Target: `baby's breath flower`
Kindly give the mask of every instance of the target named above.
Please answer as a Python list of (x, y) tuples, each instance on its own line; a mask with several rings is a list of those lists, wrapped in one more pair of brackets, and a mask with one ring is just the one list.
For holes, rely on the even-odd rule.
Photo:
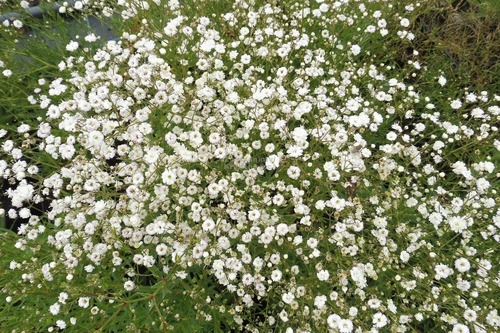
[(454, 109), (458, 109), (462, 107), (462, 102), (459, 100), (453, 100), (450, 104), (451, 108)]
[(64, 320), (57, 320), (56, 322), (56, 326), (62, 330), (66, 328), (67, 324), (66, 323)]
[[(2, 286), (6, 303), (20, 302), (30, 317), (26, 320), (15, 314), (20, 307), (6, 306), (8, 318), (21, 318), (23, 330), (58, 331), (70, 325), (107, 330), (110, 323), (97, 315), (110, 313), (114, 319), (133, 319), (121, 330), (180, 330), (191, 313), (199, 320), (193, 330), (206, 331), (213, 321), (233, 331), (258, 331), (262, 326), (275, 331), (306, 332), (410, 331), (432, 322), (443, 331), (494, 331), (500, 324), (492, 297), (500, 279), (493, 244), (499, 240), (500, 216), (497, 194), (495, 150), (500, 144), (496, 139), (499, 95), (471, 88), (450, 92), (427, 89), (428, 83), (447, 84), (447, 72), (435, 70), (419, 47), (417, 9), (427, 5), (411, 1), (403, 7), (381, 1), (254, 2), (237, 0), (221, 7), (209, 2), (186, 3), (174, 0), (99, 2), (89, 0), (63, 5), (61, 11), (120, 16), (133, 31), (122, 32), (118, 39), (106, 42), (93, 33), (69, 38), (63, 44), (70, 55), (54, 60), (61, 74), (35, 79), (22, 110), (41, 109), (37, 122), (10, 123), (0, 130), (0, 170), (7, 204), (0, 211), (6, 220), (23, 219), (11, 248), (23, 254), (8, 261), (6, 272), (17, 283)], [(32, 288), (52, 299), (49, 311), (37, 311), (28, 300)], [(0, 61), (6, 87), (16, 87), (11, 59)], [(408, 40), (414, 48), (397, 64), (386, 57), (392, 46), (408, 50)], [(21, 29), (21, 20), (6, 23)]]
[(77, 50), (79, 46), (79, 43), (75, 41), (72, 41), (66, 45), (66, 50), (72, 52)]
[(130, 291), (134, 289), (135, 287), (135, 285), (133, 281), (132, 281), (129, 280), (124, 283), (124, 289), (128, 291)]
[(90, 304), (90, 298), (88, 297), (80, 297), (78, 300), (78, 305), (83, 308), (88, 308), (88, 307)]
[(60, 305), (59, 303), (55, 303), (49, 307), (49, 310), (52, 315), (57, 315), (59, 313), (60, 309)]
[(355, 56), (359, 55), (361, 51), (361, 47), (358, 45), (356, 44), (351, 46), (351, 51), (354, 56)]

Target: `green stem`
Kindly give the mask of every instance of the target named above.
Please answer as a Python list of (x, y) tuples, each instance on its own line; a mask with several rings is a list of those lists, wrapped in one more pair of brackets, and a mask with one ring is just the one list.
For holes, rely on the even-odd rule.
[(117, 316), (120, 311), (128, 304), (127, 302), (123, 302), (119, 309), (116, 310), (108, 319), (100, 328), (97, 332), (102, 332), (103, 328), (108, 324), (110, 323), (113, 318)]

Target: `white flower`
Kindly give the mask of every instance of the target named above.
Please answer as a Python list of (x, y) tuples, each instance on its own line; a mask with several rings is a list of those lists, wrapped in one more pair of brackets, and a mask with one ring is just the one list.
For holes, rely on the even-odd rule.
[(462, 291), (466, 291), (470, 289), (471, 286), (469, 281), (464, 280), (462, 280), (457, 282), (457, 288)]
[(60, 309), (60, 304), (56, 302), (57, 303), (55, 303), (49, 307), (49, 310), (52, 315), (57, 315), (59, 313)]
[(484, 178), (478, 178), (476, 182), (476, 186), (478, 190), (478, 192), (483, 193), (490, 187), (490, 182)]
[(455, 262), (455, 267), (458, 271), (462, 273), (467, 272), (470, 268), (471, 267), (470, 263), (467, 259), (462, 257), (463, 258), (456, 259)]
[(313, 107), (311, 103), (306, 101), (303, 101), (302, 103), (301, 101), (294, 111), (294, 118), (297, 120), (301, 119), (301, 118), (303, 115), (308, 113), (311, 112), (312, 108)]
[(349, 110), (354, 112), (359, 110), (360, 106), (359, 102), (357, 100), (353, 99), (349, 99), (346, 104), (346, 108)]
[(248, 218), (250, 221), (254, 221), (260, 218), (261, 214), (259, 210), (255, 209), (248, 212)]
[(146, 91), (140, 87), (137, 87), (134, 91), (133, 93), (134, 97), (138, 100), (142, 100), (146, 98)]
[(387, 139), (391, 141), (393, 141), (397, 138), (397, 134), (395, 132), (391, 131), (392, 132), (389, 132), (386, 136)]
[(438, 83), (442, 86), (444, 86), (446, 84), (447, 80), (446, 78), (441, 75), (438, 79)]
[(143, 257), (143, 265), (147, 267), (153, 267), (154, 263), (155, 263), (155, 259), (154, 257), (150, 255), (147, 255)]
[(80, 297), (78, 301), (78, 305), (83, 308), (88, 308), (88, 307), (90, 304), (90, 298), (88, 297)]
[(347, 319), (340, 319), (337, 324), (337, 325), (339, 332), (344, 333), (349, 333), (353, 331), (353, 324), (351, 320)]
[(437, 264), (434, 269), (436, 274), (436, 277), (444, 279), (448, 277), (452, 274), (453, 274), (453, 270), (451, 268), (444, 264)]
[(299, 170), (301, 169), (296, 166), (290, 166), (288, 170), (287, 171), (287, 175), (292, 179), (298, 179), (300, 175), (301, 171)]
[(373, 315), (373, 324), (378, 328), (380, 328), (386, 326), (387, 322), (387, 317), (383, 314), (379, 312)]
[(436, 229), (443, 220), (443, 218), (441, 214), (437, 212), (434, 212), (430, 214), (428, 218), (430, 222), (434, 225), (434, 226)]
[(58, 300), (61, 304), (65, 304), (65, 303), (68, 298), (68, 294), (65, 292), (61, 292), (59, 295)]
[(450, 229), (455, 232), (460, 233), (467, 229), (468, 226), (465, 218), (460, 216), (453, 216), (448, 218), (448, 224), (450, 225)]
[[(90, 42), (95, 42), (97, 40), (97, 36), (93, 33), (91, 33), (85, 37), (85, 41)], [(77, 2), (81, 3), (80, 1)]]
[(464, 311), (464, 317), (467, 321), (472, 322), (476, 321), (477, 317), (477, 313), (473, 310), (472, 309), (468, 309)]
[(465, 325), (457, 323), (458, 324), (455, 324), (453, 328), (452, 333), (468, 333), (470, 332), (469, 328)]
[(177, 29), (175, 24), (171, 24), (173, 23), (171, 21), (163, 30), (165, 34), (166, 35), (170, 37), (175, 36), (177, 32)]
[(13, 21), (14, 28), (15, 27), (19, 29), (23, 27), (23, 23), (19, 20), (18, 21), (17, 19)]
[(264, 232), (266, 234), (272, 237), (274, 237), (276, 233), (276, 230), (274, 226), (269, 226), (268, 228), (267, 226)]
[(438, 140), (433, 144), (433, 148), (436, 152), (437, 151), (441, 149), (445, 146), (444, 142), (443, 142), (439, 140)]
[(303, 152), (303, 149), (300, 147), (296, 145), (291, 145), (287, 150), (287, 154), (291, 157), (298, 157), (302, 156)]
[(200, 50), (204, 52), (209, 52), (213, 49), (215, 48), (216, 44), (214, 40), (212, 39), (207, 39), (209, 40), (205, 40), (200, 46)]
[(60, 328), (61, 330), (65, 329), (67, 325), (65, 321), (61, 320), (57, 320), (56, 322), (56, 326)]
[(288, 70), (284, 67), (280, 67), (276, 72), (276, 75), (279, 77), (284, 77), (288, 74)]
[(162, 177), (163, 183), (167, 185), (171, 185), (174, 184), (177, 178), (177, 177), (176, 173), (172, 170), (171, 169), (167, 169), (162, 173)]
[(330, 275), (328, 271), (326, 270), (319, 270), (321, 271), (317, 272), (317, 278), (321, 281), (327, 281), (329, 279)]
[(453, 100), (450, 104), (451, 108), (454, 109), (458, 109), (462, 107), (462, 103), (461, 101), (457, 99), (458, 100)]
[(254, 277), (250, 274), (246, 274), (244, 275), (243, 275), (242, 279), (242, 283), (247, 286), (252, 284), (254, 281)]
[(272, 271), (271, 276), (272, 281), (276, 282), (281, 280), (282, 276), (282, 272), (279, 270), (277, 269)]
[(251, 56), (247, 54), (243, 55), (241, 57), (241, 63), (245, 64), (249, 64), (251, 60)]
[(405, 263), (409, 261), (410, 256), (408, 252), (406, 251), (402, 251), (400, 254), (400, 258), (402, 262), (406, 262)]
[(323, 210), (326, 206), (325, 201), (321, 200), (318, 200), (315, 205), (315, 208), (319, 210)]
[(219, 184), (215, 183), (211, 183), (207, 188), (207, 190), (210, 196), (215, 197), (220, 193), (220, 188)]
[(208, 218), (203, 222), (202, 227), (204, 231), (212, 231), (215, 227), (215, 223), (212, 218)]
[(159, 256), (164, 256), (167, 252), (168, 248), (166, 244), (162, 243), (156, 246), (156, 252), (158, 255)]
[(228, 249), (230, 247), (230, 243), (229, 239), (225, 236), (223, 236), (218, 239), (218, 245), (223, 249)]
[(288, 225), (284, 224), (285, 223), (281, 223), (277, 226), (276, 230), (279, 235), (282, 236), (286, 235), (289, 231)]
[(293, 139), (298, 143), (301, 143), (307, 141), (308, 134), (304, 127), (300, 126), (301, 127), (296, 127), (292, 132), (291, 134)]
[(331, 314), (327, 319), (327, 323), (330, 328), (336, 328), (338, 327), (338, 323), (341, 319), (338, 315), (334, 314)]
[(453, 172), (459, 175), (461, 175), (465, 177), (467, 179), (471, 179), (472, 177), (471, 172), (467, 167), (464, 162), (461, 161), (457, 161), (451, 165), (453, 169)]
[(272, 236), (266, 233), (262, 233), (264, 234), (261, 234), (259, 238), (262, 243), (265, 244), (270, 244), (272, 242), (273, 238)]
[(315, 297), (314, 305), (319, 309), (321, 309), (325, 306), (327, 299), (328, 298), (324, 295), (320, 295)]
[(410, 23), (410, 21), (406, 18), (404, 18), (400, 20), (400, 25), (404, 27), (409, 27)]
[(265, 165), (267, 170), (274, 170), (279, 167), (280, 162), (280, 158), (276, 155), (275, 154), (268, 156), (266, 159), (266, 161)]
[(72, 52), (78, 49), (79, 45), (79, 43), (75, 41), (73, 41), (69, 42), (66, 46), (66, 50)]
[(350, 273), (351, 277), (356, 284), (359, 288), (365, 288), (367, 285), (367, 281), (365, 277), (365, 273), (363, 267), (359, 265), (352, 268), (351, 267)]
[(283, 322), (287, 322), (289, 319), (288, 320), (288, 315), (286, 311), (284, 310), (282, 310), (279, 314), (280, 318)]
[(134, 289), (135, 285), (135, 283), (133, 281), (129, 280), (124, 283), (124, 289), (128, 291), (130, 291)]
[(313, 249), (317, 247), (318, 243), (318, 240), (315, 238), (311, 238), (307, 240), (307, 245), (311, 248)]
[(360, 54), (361, 50), (360, 46), (356, 44), (351, 46), (351, 51), (354, 56), (356, 56)]
[(288, 292), (289, 293), (286, 293), (282, 295), (282, 299), (285, 304), (290, 304), (295, 298), (295, 297), (292, 293)]
[(186, 35), (188, 36), (192, 35), (193, 31), (194, 30), (190, 27), (186, 26), (182, 28), (182, 32)]

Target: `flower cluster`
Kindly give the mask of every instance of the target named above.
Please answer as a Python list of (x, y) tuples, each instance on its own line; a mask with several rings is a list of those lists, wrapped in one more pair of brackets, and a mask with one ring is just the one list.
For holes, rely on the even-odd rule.
[[(227, 318), (224, 327), (253, 332), (342, 332), (412, 331), (428, 322), (453, 332), (490, 332), (500, 328), (500, 318), (492, 295), (500, 290), (500, 272), (495, 251), (499, 250), (500, 208), (498, 200), (499, 96), (485, 91), (464, 91), (452, 101), (429, 96), (412, 82), (426, 71), (415, 49), (404, 66), (379, 61), (380, 51), (372, 47), (369, 40), (384, 41), (391, 38), (409, 46), (414, 38), (408, 18), (417, 4), (397, 9), (384, 1), (356, 2), (345, 1), (267, 2), (238, 0), (220, 12), (219, 2), (194, 3), (170, 1), (160, 21), (147, 23), (137, 32), (128, 32), (86, 56), (71, 56), (80, 45), (74, 40), (65, 47), (69, 55), (59, 63), (60, 78), (42, 78), (28, 100), (46, 113), (37, 124), (20, 124), (16, 133), (2, 132), (0, 175), (10, 184), (5, 193), (13, 203), (7, 217), (28, 220), (20, 228), (16, 247), (37, 260), (11, 261), (9, 270), (20, 272), (21, 279), (3, 287), (2, 292), (12, 302), (28, 297), (23, 291), (33, 285), (57, 290), (59, 294), (42, 313), (50, 331), (79, 327), (84, 317), (105, 325), (128, 307), (135, 314), (135, 306), (145, 301), (156, 318), (127, 328), (173, 329), (182, 318), (176, 307), (181, 301), (170, 296), (177, 285), (183, 296), (193, 299), (195, 316), (211, 327), (222, 325), (219, 318)], [(138, 8), (124, 0), (129, 9), (121, 15), (133, 21)], [(50, 207), (44, 213), (35, 212), (31, 205), (44, 202)], [(141, 2), (144, 13), (163, 4)], [(91, 44), (97, 40), (92, 34), (84, 39)], [(447, 85), (443, 75), (435, 83)], [(195, 13), (188, 6), (200, 6)]]

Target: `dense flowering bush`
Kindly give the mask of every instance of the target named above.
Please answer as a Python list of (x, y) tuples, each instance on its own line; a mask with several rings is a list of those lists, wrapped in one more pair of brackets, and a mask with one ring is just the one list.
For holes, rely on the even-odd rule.
[[(17, 132), (2, 130), (0, 174), (9, 186), (5, 190), (12, 207), (5, 212), (10, 219), (23, 219), (12, 253), (3, 263), (1, 324), (13, 332), (75, 331), (124, 332), (370, 332), (411, 332), (431, 328), (454, 332), (492, 332), (500, 328), (497, 298), (500, 284), (498, 256), (500, 237), (499, 172), (498, 168), (500, 97), (493, 92), (464, 90), (447, 99), (419, 88), (421, 83), (438, 90), (447, 86), (446, 73), (423, 83), (426, 70), (412, 44), (411, 16), (420, 4), (379, 1), (172, 1), (164, 2), (120, 2), (108, 8), (122, 14), (131, 27), (118, 40), (101, 43), (93, 33), (67, 43), (67, 56), (59, 62), (60, 77), (40, 77), (28, 101), (46, 114), (35, 123), (18, 123)], [(404, 61), (396, 61), (380, 45), (398, 42)], [(49, 208), (40, 212), (33, 207), (42, 202)]]

